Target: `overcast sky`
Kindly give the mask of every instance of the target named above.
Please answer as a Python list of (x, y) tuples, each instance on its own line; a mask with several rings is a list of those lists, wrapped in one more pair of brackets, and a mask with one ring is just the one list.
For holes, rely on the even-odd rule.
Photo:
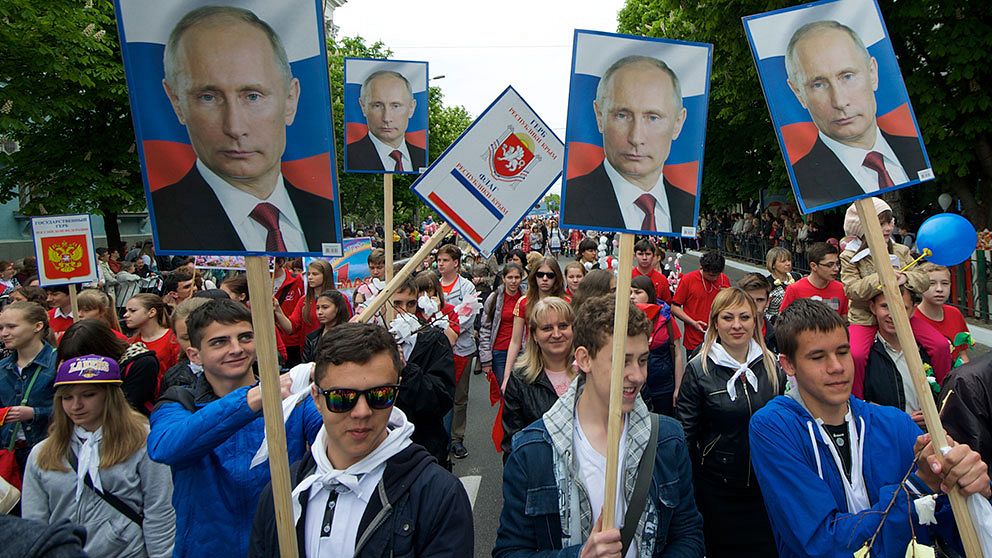
[(379, 39), (393, 51), (393, 59), (428, 61), (430, 76), (446, 76), (430, 84), (442, 88), (445, 105), (463, 105), (475, 119), (509, 85), (513, 86), (564, 142), (568, 87), (574, 29), (583, 29), (616, 32), (616, 14), (623, 6), (623, 0), (603, 0), (579, 3), (562, 0), (498, 0), (490, 2), (455, 0), (428, 0), (420, 2), (388, 0), (350, 0), (334, 12), (334, 22), (339, 28), (339, 36), (362, 36), (369, 44)]

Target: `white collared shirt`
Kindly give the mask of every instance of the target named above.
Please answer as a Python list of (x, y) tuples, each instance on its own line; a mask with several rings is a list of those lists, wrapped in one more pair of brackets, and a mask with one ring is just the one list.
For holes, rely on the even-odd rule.
[(895, 365), (898, 373), (901, 378), (905, 397), (905, 412), (910, 413), (921, 409), (915, 388), (904, 352), (897, 350), (892, 346), (879, 334), (875, 335), (881, 342), (885, 350)]
[[(383, 475), (387, 463), (382, 464), (361, 477), (358, 493), (347, 491), (339, 494), (335, 503), (334, 513), (329, 536), (321, 537), (325, 509), (328, 505), (330, 490), (319, 485), (315, 485), (310, 488), (309, 503), (306, 510), (305, 531), (305, 556), (310, 558), (352, 558), (355, 552), (359, 525), (365, 510)], [(317, 554), (313, 554), (313, 548), (318, 549)]]
[(902, 184), (910, 180), (895, 154), (880, 131), (876, 130), (876, 140), (874, 146), (867, 150), (846, 145), (834, 140), (819, 131), (819, 139), (835, 154), (855, 180), (866, 193), (878, 191), (879, 176), (877, 172), (864, 166), (865, 157), (872, 151), (878, 151), (883, 157), (883, 163), (894, 185)]
[(306, 240), (297, 214), (284, 184), (283, 176), (279, 173), (275, 188), (267, 199), (261, 199), (231, 185), (210, 170), (198, 159), (196, 164), (200, 174), (213, 191), (247, 251), (265, 251), (267, 231), (262, 225), (248, 216), (259, 203), (266, 202), (275, 206), (279, 211), (279, 227), (288, 252), (308, 252)]
[(62, 318), (73, 319), (73, 315), (71, 311), (65, 314), (60, 307), (55, 307), (53, 318)]
[(414, 169), (406, 141), (402, 141), (399, 147), (394, 148), (386, 144), (380, 140), (370, 131), (368, 136), (375, 147), (377, 153), (382, 161), (383, 167), (386, 171), (394, 171), (396, 161), (389, 155), (395, 150), (399, 150), (402, 155), (403, 172), (409, 172), (418, 169)]
[(664, 176), (660, 174), (655, 185), (647, 192), (638, 186), (634, 185), (621, 175), (610, 163), (608, 159), (604, 159), (604, 168), (610, 178), (624, 221), (624, 228), (640, 230), (646, 214), (634, 202), (642, 195), (646, 193), (651, 194), (655, 199), (655, 222), (658, 232), (672, 232), (672, 227), (667, 195), (664, 183)]

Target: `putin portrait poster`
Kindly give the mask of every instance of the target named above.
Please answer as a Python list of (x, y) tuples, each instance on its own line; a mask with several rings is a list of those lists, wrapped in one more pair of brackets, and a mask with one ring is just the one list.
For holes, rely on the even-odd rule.
[(417, 174), (428, 165), (428, 63), (423, 62), (354, 58), (344, 58), (344, 110), (345, 134), (344, 148), (346, 172)]
[(164, 254), (215, 255), (317, 255), (340, 252), (341, 231), (337, 191), (322, 10), (320, 0), (247, 1), (222, 3), (186, 0), (114, 0), (134, 124), (156, 250)]
[(861, 0), (839, 0), (804, 5), (746, 17), (743, 21), (765, 96), (799, 207), (806, 214), (935, 178), (878, 4)]
[(565, 172), (562, 201), (562, 227), (672, 236), (694, 236), (699, 204), (712, 52), (712, 45), (578, 30), (575, 34), (567, 116)]

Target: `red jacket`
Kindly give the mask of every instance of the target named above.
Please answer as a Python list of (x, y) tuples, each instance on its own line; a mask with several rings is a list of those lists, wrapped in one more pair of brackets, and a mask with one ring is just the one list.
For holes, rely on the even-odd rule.
[[(285, 270), (285, 280), (275, 292), (274, 296), (278, 301), (285, 315), (290, 316), (296, 307), (297, 303), (305, 296), (303, 278), (301, 274), (295, 274), (288, 270)], [(285, 346), (293, 346), (302, 347), (305, 336), (300, 332), (295, 332), (291, 334), (287, 334), (280, 332)]]

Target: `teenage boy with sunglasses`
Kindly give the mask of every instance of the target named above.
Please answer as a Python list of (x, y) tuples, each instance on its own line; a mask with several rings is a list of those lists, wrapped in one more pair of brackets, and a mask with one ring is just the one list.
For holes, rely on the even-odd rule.
[[(401, 359), (394, 337), (381, 326), (364, 323), (349, 323), (336, 327), (334, 335), (324, 336), (318, 345), (311, 396), (322, 418), (324, 426), (305, 457), (291, 469), (294, 522), (301, 557), (333, 556), (462, 557), (472, 550), (474, 542), (471, 504), (459, 480), (439, 466), (425, 449), (411, 441), (414, 427), (395, 403), (401, 388)], [(278, 555), (278, 541), (271, 485), (261, 497), (255, 519), (249, 556), (265, 558)]]
[[(781, 558), (802, 557), (849, 558), (877, 533), (870, 556), (891, 558), (904, 556), (912, 535), (926, 545), (935, 533), (945, 541), (957, 541), (953, 518), (945, 492), (955, 487), (964, 495), (979, 493), (987, 499), (991, 494), (987, 467), (969, 446), (953, 444), (948, 454), (938, 459), (929, 439), (902, 409), (870, 404), (850, 395), (855, 372), (847, 329), (839, 314), (823, 302), (799, 298), (781, 314), (776, 324), (780, 363), (796, 385), (784, 395), (776, 397), (753, 416), (750, 423), (751, 456)], [(936, 528), (921, 525), (911, 501), (936, 493)]]
[[(174, 486), (173, 503), (176, 513), (176, 532), (175, 557), (243, 556), (247, 554), (254, 512), (261, 492), (270, 479), (268, 462), (252, 468), (250, 464), (264, 437), (261, 392), (252, 369), (256, 357), (250, 311), (242, 304), (224, 299), (211, 301), (193, 310), (186, 320), (190, 344), (187, 353), (191, 363), (203, 366), (203, 372), (192, 386), (177, 386), (165, 391), (151, 417), (147, 448), (151, 459), (171, 466)], [(289, 462), (301, 459), (321, 428), (321, 417), (310, 400), (306, 399), (291, 412), (285, 422)], [(286, 374), (280, 380), (283, 398), (290, 394), (291, 378)]]

